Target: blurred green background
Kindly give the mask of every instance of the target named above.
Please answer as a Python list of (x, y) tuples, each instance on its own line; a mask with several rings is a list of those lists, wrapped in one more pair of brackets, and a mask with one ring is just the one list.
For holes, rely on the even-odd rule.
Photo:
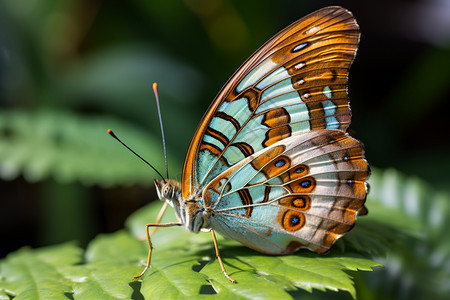
[(190, 140), (201, 117), (223, 84), (248, 56), (278, 31), (308, 13), (327, 5), (341, 5), (352, 11), (361, 27), (362, 37), (357, 56), (350, 73), (349, 90), (353, 115), (352, 131), (365, 143), (367, 157), (371, 165), (381, 168), (393, 167), (407, 174), (423, 178), (433, 189), (449, 191), (450, 139), (446, 131), (450, 108), (450, 1), (302, 1), (174, 0), (170, 1), (142, 0), (63, 0), (0, 0), (0, 235), (2, 239), (1, 257), (25, 245), (40, 246), (77, 239), (83, 246), (99, 232), (112, 232), (120, 228), (128, 215), (156, 197), (152, 182), (156, 174), (106, 134), (108, 127), (163, 172), (164, 162), (158, 119), (151, 84), (158, 82), (169, 157), (169, 171), (172, 178), (180, 179), (184, 157)]

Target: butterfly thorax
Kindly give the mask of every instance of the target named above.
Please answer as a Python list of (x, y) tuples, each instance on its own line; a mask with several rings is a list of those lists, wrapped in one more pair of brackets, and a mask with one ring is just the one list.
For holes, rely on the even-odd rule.
[(187, 230), (197, 233), (199, 232), (201, 228), (209, 228), (209, 221), (212, 210), (202, 205), (202, 202), (197, 199), (183, 199), (181, 191), (181, 184), (175, 180), (160, 181), (155, 179), (155, 184), (158, 196), (161, 201), (165, 201), (174, 208), (178, 220), (184, 225)]

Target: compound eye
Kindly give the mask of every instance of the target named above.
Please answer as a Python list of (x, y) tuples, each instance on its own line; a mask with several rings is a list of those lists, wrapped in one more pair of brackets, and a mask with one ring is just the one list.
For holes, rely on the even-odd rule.
[(168, 195), (170, 191), (170, 187), (169, 185), (165, 185), (163, 188), (162, 192), (163, 196), (167, 196)]

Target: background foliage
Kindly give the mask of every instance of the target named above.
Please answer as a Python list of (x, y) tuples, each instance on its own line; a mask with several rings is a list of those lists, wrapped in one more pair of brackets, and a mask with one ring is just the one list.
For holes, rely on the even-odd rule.
[[(362, 275), (356, 274), (356, 289), (360, 298), (371, 299), (380, 296), (392, 299), (440, 297), (450, 290), (448, 254), (450, 243), (443, 230), (448, 226), (449, 141), (443, 134), (448, 119), (450, 66), (450, 11), (448, 1), (298, 1), (176, 0), (172, 1), (68, 0), (0, 0), (0, 216), (1, 258), (24, 245), (38, 247), (76, 240), (78, 245), (61, 246), (69, 252), (67, 264), (75, 264), (83, 253), (83, 249), (99, 232), (108, 233), (123, 228), (126, 217), (155, 197), (152, 185), (153, 172), (106, 135), (106, 129), (111, 128), (161, 171), (164, 165), (157, 117), (151, 87), (154, 81), (158, 81), (168, 146), (171, 178), (179, 179), (184, 155), (196, 126), (215, 94), (234, 71), (250, 54), (275, 33), (305, 14), (328, 5), (341, 5), (354, 12), (362, 31), (362, 38), (356, 61), (351, 70), (349, 88), (353, 113), (352, 128), (365, 145), (370, 164), (384, 169), (392, 167), (408, 175), (407, 179), (392, 169), (376, 172), (371, 179), (370, 215), (358, 225), (354, 234), (364, 238), (350, 238), (344, 244), (358, 251), (365, 251), (387, 267)], [(316, 291), (311, 297), (324, 296)], [(61, 264), (55, 255), (55, 265)]]

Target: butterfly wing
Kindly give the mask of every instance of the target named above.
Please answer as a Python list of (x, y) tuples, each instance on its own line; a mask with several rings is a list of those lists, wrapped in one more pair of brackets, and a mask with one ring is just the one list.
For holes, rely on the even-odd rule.
[(184, 165), (182, 183), (182, 196), (186, 199), (200, 198), (207, 184), (221, 174), (245, 159), (279, 141), (309, 131), (323, 129), (337, 129), (345, 131), (350, 123), (351, 116), (346, 89), (348, 70), (354, 58), (359, 40), (359, 28), (351, 13), (340, 7), (328, 7), (317, 11), (299, 20), (276, 35), (258, 50), (240, 67), (223, 88), (203, 117), (191, 142)]
[(232, 238), (253, 249), (270, 254), (286, 254), (294, 252), (299, 248), (307, 248), (320, 253), (327, 252), (336, 239), (353, 227), (358, 213), (363, 207), (367, 192), (366, 178), (369, 174), (369, 167), (363, 156), (363, 151), (361, 143), (339, 130), (322, 129), (290, 137), (274, 144), (247, 158), (220, 175), (207, 186), (204, 193), (205, 199), (212, 203), (214, 210), (210, 226), (225, 236)]

